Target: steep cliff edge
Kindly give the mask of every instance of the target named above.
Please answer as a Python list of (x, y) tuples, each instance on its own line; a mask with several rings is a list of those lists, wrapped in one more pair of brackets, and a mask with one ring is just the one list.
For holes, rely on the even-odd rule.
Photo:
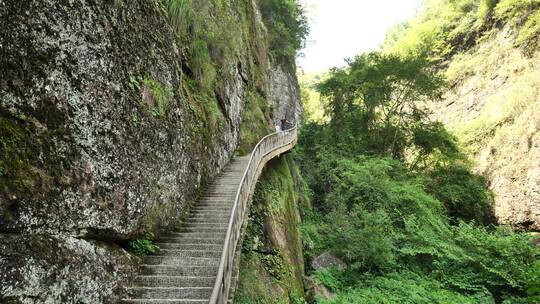
[(250, 211), (250, 215), (242, 250), (240, 269), (239, 283), (234, 302), (240, 304), (257, 303), (268, 304), (272, 303), (297, 304), (304, 303), (304, 265), (300, 227), (300, 207), (307, 202), (308, 198), (304, 195), (305, 191), (299, 170), (291, 155), (289, 154), (271, 161), (268, 165), (258, 184)]
[(442, 102), (434, 107), (436, 116), (454, 131), (462, 140), (463, 144), (475, 158), (477, 171), (489, 178), (491, 188), (495, 194), (495, 202), (494, 211), (500, 223), (513, 224), (516, 228), (540, 230), (540, 52), (526, 53), (523, 49), (516, 46), (516, 32), (509, 24), (502, 28), (489, 34), (474, 48), (453, 59), (447, 72), (452, 85), (443, 98)]
[(114, 302), (123, 295), (124, 287), (136, 271), (137, 259), (114, 243), (156, 235), (175, 224), (200, 187), (219, 172), (242, 143), (242, 149), (248, 152), (258, 138), (273, 129), (272, 118), (296, 114), (298, 99), (287, 100), (288, 107), (280, 104), (289, 97), (281, 95), (297, 88), (296, 76), (275, 61), (267, 33), (273, 24), (263, 23), (258, 2), (247, 0), (227, 2), (214, 0), (182, 1), (181, 14), (171, 18), (171, 2), (148, 0), (102, 2), (98, 1), (28, 1), (2, 0), (0, 7), (0, 141), (0, 299), (12, 303), (91, 303)]
[(448, 1), (444, 0), (430, 0), (425, 3), (425, 9), (414, 19), (398, 26), (389, 34), (383, 49), (403, 54), (422, 55), (437, 64), (448, 80), (449, 87), (444, 92), (442, 100), (431, 105), (435, 118), (442, 121), (456, 135), (475, 161), (475, 170), (486, 176), (495, 195), (494, 211), (500, 223), (513, 225), (517, 229), (540, 230), (540, 113), (539, 102), (540, 76), (538, 72), (540, 57), (538, 46), (540, 35), (540, 1), (504, 0), (475, 1), (471, 0)]

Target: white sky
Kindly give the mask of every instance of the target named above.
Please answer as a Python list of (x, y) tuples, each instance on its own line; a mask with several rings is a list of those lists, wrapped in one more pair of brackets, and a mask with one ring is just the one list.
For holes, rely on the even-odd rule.
[(384, 40), (388, 29), (396, 23), (409, 19), (415, 15), (421, 0), (299, 0), (305, 5), (310, 22), (311, 30), (306, 49), (302, 51), (306, 57), (297, 59), (299, 66), (306, 72), (320, 72), (335, 66), (343, 66), (345, 57), (353, 57), (359, 53), (376, 49)]

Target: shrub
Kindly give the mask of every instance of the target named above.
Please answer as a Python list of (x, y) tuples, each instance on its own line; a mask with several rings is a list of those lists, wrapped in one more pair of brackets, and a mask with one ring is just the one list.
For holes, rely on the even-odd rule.
[(139, 239), (132, 241), (129, 242), (129, 250), (135, 254), (139, 256), (145, 256), (149, 255), (154, 254), (159, 250), (158, 246), (154, 245), (152, 241), (146, 238), (142, 239)]
[(368, 276), (355, 287), (345, 292), (339, 294), (335, 301), (330, 301), (327, 303), (344, 304), (363, 304), (398, 303), (431, 304), (435, 303), (444, 304), (469, 304), (483, 303), (477, 299), (465, 296), (451, 290), (446, 289), (437, 281), (425, 276), (422, 276), (412, 272), (405, 271), (403, 272), (395, 272), (379, 277), (372, 277)]
[(501, 0), (495, 9), (495, 15), (498, 19), (503, 20), (514, 20), (522, 18), (528, 15), (533, 12), (536, 8), (540, 7), (540, 0)]
[(436, 167), (428, 176), (426, 189), (445, 205), (449, 215), (454, 218), (454, 223), (460, 220), (469, 221), (475, 221), (481, 224), (487, 224), (494, 223), (493, 206), (494, 202), (493, 195), (488, 189), (487, 180), (485, 177), (472, 173), (470, 169), (460, 164), (452, 164), (452, 165)]
[(298, 51), (304, 47), (305, 41), (309, 31), (309, 25), (303, 8), (297, 0), (261, 0), (259, 3), (264, 21), (268, 25), (269, 31), (269, 42), (274, 61), (278, 63), (295, 64), (290, 60), (295, 58)]
[[(515, 233), (504, 227), (494, 230), (462, 222), (460, 218), (482, 218), (482, 213), (475, 213), (474, 208), (485, 207), (480, 204), (490, 202), (491, 196), (485, 187), (485, 179), (470, 173), (465, 167), (455, 166), (437, 170), (431, 174), (436, 177), (434, 183), (421, 174), (409, 172), (402, 162), (390, 159), (374, 157), (358, 157), (354, 159), (345, 159), (334, 156), (334, 160), (323, 162), (319, 178), (326, 181), (321, 203), (317, 207), (325, 212), (324, 216), (311, 215), (303, 225), (310, 229), (302, 229), (308, 239), (319, 238), (318, 245), (334, 252), (348, 264), (346, 272), (355, 273), (356, 277), (344, 274), (338, 270), (321, 270), (315, 273), (318, 279), (340, 295), (335, 303), (371, 303), (366, 299), (377, 299), (384, 303), (393, 303), (418, 292), (418, 300), (409, 303), (489, 303), (507, 301), (526, 301), (527, 291), (534, 295), (538, 284), (530, 280), (532, 264), (538, 259), (540, 251), (530, 245), (530, 237), (524, 234)], [(464, 212), (457, 207), (470, 209), (471, 214), (455, 214), (451, 224), (443, 204), (423, 189), (429, 189), (454, 206), (453, 212)], [(359, 285), (361, 274), (370, 274), (372, 278)], [(394, 277), (386, 278), (385, 273), (397, 273)], [(402, 289), (395, 289), (394, 285), (405, 284)], [(407, 274), (404, 278), (398, 277), (404, 270)], [(433, 296), (426, 294), (431, 289), (435, 290)], [(309, 257), (311, 248), (304, 247)], [(345, 292), (349, 288), (354, 288), (353, 292)], [(335, 167), (329, 170), (329, 162)], [(484, 203), (476, 203), (477, 198)], [(455, 298), (456, 302), (448, 300)]]

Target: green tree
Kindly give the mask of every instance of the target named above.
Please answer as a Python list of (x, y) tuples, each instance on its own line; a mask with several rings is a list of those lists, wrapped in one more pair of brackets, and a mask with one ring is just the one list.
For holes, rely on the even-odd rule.
[(355, 152), (373, 153), (392, 157), (396, 159), (404, 159), (409, 149), (415, 147), (418, 155), (423, 156), (436, 150), (446, 155), (458, 152), (452, 137), (440, 125), (430, 121), (428, 112), (425, 106), (426, 102), (439, 98), (444, 79), (431, 68), (429, 62), (421, 58), (401, 57), (396, 55), (374, 52), (361, 55), (350, 61), (347, 67), (332, 70), (329, 78), (318, 85), (318, 89), (325, 101), (327, 114), (330, 119), (330, 128), (333, 136), (338, 143), (344, 143)]

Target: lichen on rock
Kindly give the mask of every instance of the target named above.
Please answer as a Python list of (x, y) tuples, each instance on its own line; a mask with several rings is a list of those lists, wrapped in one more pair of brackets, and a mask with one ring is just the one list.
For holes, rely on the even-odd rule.
[[(162, 1), (146, 0), (92, 1), (88, 0), (36, 1), (0, 0), (0, 183), (0, 232), (2, 289), (0, 300), (28, 303), (77, 303), (79, 295), (85, 303), (104, 303), (113, 292), (120, 297), (136, 262), (112, 244), (151, 235), (156, 236), (176, 224), (194, 195), (227, 164), (239, 147), (242, 119), (251, 116), (258, 127), (253, 138), (264, 136), (272, 128), (271, 115), (273, 108), (285, 110), (281, 105), (287, 94), (293, 93), (293, 103), (298, 103), (295, 77), (282, 72), (278, 78), (269, 76), (270, 66), (264, 26), (255, 0), (240, 0), (235, 3), (211, 0), (193, 1), (192, 14), (184, 33), (178, 33), (170, 25)], [(278, 80), (287, 90), (270, 89), (270, 78)], [(274, 96), (273, 103), (267, 103), (268, 94)], [(246, 106), (249, 100), (255, 100), (251, 108)], [(108, 270), (114, 270), (117, 274), (107, 275)], [(106, 242), (98, 244), (91, 239)]]
[(37, 235), (27, 236), (0, 234), (0, 250), (2, 254), (0, 261), (0, 298), (2, 302), (23, 303), (103, 303), (116, 302), (123, 293), (122, 284), (130, 281), (136, 269), (137, 259), (118, 247), (96, 242), (92, 242), (64, 236), (41, 236)]

